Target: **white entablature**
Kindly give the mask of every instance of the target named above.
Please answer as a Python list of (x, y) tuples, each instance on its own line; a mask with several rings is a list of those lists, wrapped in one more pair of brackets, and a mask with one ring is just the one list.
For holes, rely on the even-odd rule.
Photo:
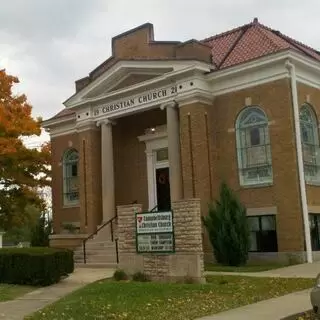
[[(289, 77), (285, 64), (288, 58), (296, 67), (297, 81), (320, 89), (320, 66), (319, 62), (295, 52), (286, 51), (277, 54), (265, 57), (223, 70), (213, 72), (214, 66), (201, 62), (192, 60), (180, 61), (120, 61), (83, 89), (65, 102), (66, 108), (74, 110), (76, 114), (66, 118), (49, 120), (44, 123), (46, 127), (61, 126), (63, 123), (76, 120), (77, 126), (82, 126), (86, 123), (91, 123), (106, 118), (117, 118), (126, 115), (147, 110), (171, 101), (176, 101), (180, 106), (199, 101), (212, 105), (214, 97), (231, 92)], [(117, 86), (129, 76), (141, 74), (152, 76), (148, 80), (114, 90)]]

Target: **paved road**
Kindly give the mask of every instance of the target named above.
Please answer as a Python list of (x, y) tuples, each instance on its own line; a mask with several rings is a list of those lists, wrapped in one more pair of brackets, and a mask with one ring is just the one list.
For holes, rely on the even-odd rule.
[(106, 278), (112, 277), (114, 270), (108, 269), (100, 269), (80, 268), (75, 270), (73, 274), (59, 283), (48, 287), (44, 287), (31, 292), (15, 300), (0, 303), (0, 319), (7, 320), (23, 320), (25, 316), (33, 313), (52, 303), (66, 295), (90, 283)]

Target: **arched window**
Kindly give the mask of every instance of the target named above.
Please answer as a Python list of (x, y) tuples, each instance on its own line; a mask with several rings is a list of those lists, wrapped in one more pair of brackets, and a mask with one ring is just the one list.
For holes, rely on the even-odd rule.
[(238, 153), (238, 161), (240, 181), (240, 185), (255, 185), (259, 184), (272, 183), (273, 179), (272, 168), (270, 143), (268, 123), (268, 119), (263, 110), (257, 107), (246, 107), (239, 115), (236, 122), (237, 149)]
[(310, 105), (306, 104), (301, 107), (300, 115), (301, 140), (302, 144), (304, 165), (305, 176), (305, 180), (310, 183), (320, 183), (320, 175), (319, 138), (318, 128), (317, 123), (317, 119), (315, 113), (313, 109)]
[(68, 205), (73, 204), (77, 204), (79, 201), (79, 190), (78, 163), (79, 159), (78, 152), (72, 149), (65, 152), (63, 159), (63, 177), (64, 183), (63, 187), (64, 197), (64, 204)]

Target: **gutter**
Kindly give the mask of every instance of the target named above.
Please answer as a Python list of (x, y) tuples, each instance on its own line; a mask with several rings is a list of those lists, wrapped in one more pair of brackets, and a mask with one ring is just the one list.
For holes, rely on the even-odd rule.
[(312, 254), (311, 241), (309, 220), (309, 216), (307, 204), (306, 188), (304, 170), (302, 149), (300, 124), (298, 99), (296, 73), (295, 65), (290, 62), (290, 60), (286, 60), (285, 65), (286, 69), (288, 69), (290, 77), (291, 85), (291, 89), (292, 99), (294, 118), (295, 130), (296, 146), (298, 166), (299, 179), (300, 193), (302, 208), (303, 220), (304, 226), (305, 240), (307, 256), (307, 262), (311, 264), (313, 259)]

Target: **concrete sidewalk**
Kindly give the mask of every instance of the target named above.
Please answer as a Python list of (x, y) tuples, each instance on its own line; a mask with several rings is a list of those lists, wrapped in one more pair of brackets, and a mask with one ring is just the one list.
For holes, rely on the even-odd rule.
[(204, 273), (207, 275), (239, 275), (243, 276), (262, 277), (270, 277), (293, 278), (316, 278), (320, 270), (320, 261), (316, 261), (318, 262), (294, 265), (282, 268), (259, 272), (251, 272), (253, 273), (247, 272), (242, 273), (232, 272), (216, 272), (208, 271)]
[(69, 277), (54, 285), (37, 289), (17, 299), (0, 303), (0, 319), (7, 320), (23, 320), (26, 316), (35, 312), (56, 301), (66, 295), (90, 283), (106, 278), (112, 277), (114, 270), (110, 269), (100, 269), (78, 268)]
[(279, 320), (291, 315), (299, 313), (308, 310), (312, 308), (309, 297), (310, 289), (302, 291), (293, 293), (280, 297), (267, 300), (261, 301), (257, 303), (245, 306), (220, 313), (210, 316), (197, 319), (199, 320), (246, 320), (250, 319), (255, 320)]
[[(261, 301), (257, 303), (245, 306), (202, 318), (200, 320), (242, 320), (246, 319), (273, 320), (277, 320), (299, 313), (303, 312), (312, 308), (310, 301), (310, 289), (293, 293), (280, 297)], [(267, 271), (251, 273), (221, 272), (206, 272), (207, 275), (236, 275), (257, 277), (306, 278), (311, 278), (315, 279), (320, 271), (320, 262), (315, 262), (310, 264), (306, 263)]]

